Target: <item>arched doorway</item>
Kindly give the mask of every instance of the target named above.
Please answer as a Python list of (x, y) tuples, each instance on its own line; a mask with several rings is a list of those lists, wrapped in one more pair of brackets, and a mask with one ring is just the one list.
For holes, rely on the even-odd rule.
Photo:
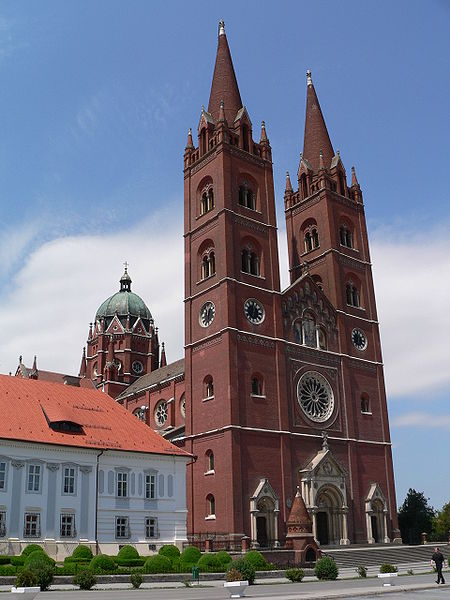
[(372, 483), (368, 494), (365, 501), (366, 520), (367, 530), (367, 540), (369, 544), (378, 543), (389, 543), (390, 539), (387, 532), (387, 516), (388, 512), (387, 507), (387, 503), (383, 493), (380, 487), (377, 483)]
[(316, 518), (316, 537), (321, 545), (339, 545), (340, 541), (343, 537), (343, 518), (347, 518), (343, 511), (343, 499), (338, 489), (330, 485), (326, 485), (319, 490), (316, 502), (317, 508), (315, 516)]
[(317, 539), (321, 545), (329, 545), (328, 515), (326, 511), (320, 511), (316, 513), (316, 517)]
[(267, 479), (261, 479), (259, 484), (255, 492), (250, 501), (251, 531), (251, 543), (252, 547), (256, 548), (279, 547), (278, 536), (278, 514), (279, 512), (278, 499)]

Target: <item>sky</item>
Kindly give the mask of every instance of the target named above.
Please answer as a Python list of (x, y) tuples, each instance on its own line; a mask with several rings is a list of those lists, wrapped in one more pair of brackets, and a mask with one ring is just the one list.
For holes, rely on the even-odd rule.
[(306, 91), (306, 69), (310, 69), (334, 148), (339, 150), (349, 175), (354, 164), (364, 195), (382, 340), (398, 502), (400, 506), (409, 487), (422, 491), (436, 509), (450, 499), (448, 459), (450, 447), (450, 249), (448, 75), (450, 3), (438, 0), (294, 1), (160, 2), (145, 0), (39, 1), (2, 0), (0, 6), (0, 373), (15, 372), (20, 354), (29, 366), (36, 354), (39, 368), (77, 374), (89, 324), (102, 301), (118, 290), (124, 260), (128, 261), (134, 289), (150, 308), (171, 361), (183, 357), (183, 191), (182, 158), (189, 126), (196, 132), (202, 103), (207, 105), (215, 57), (218, 19), (224, 19), (241, 95), (258, 137), (261, 120), (265, 120), (273, 154), (282, 283), (287, 286), (287, 254), (283, 209), (285, 173), (288, 169), (294, 183), (302, 145)]

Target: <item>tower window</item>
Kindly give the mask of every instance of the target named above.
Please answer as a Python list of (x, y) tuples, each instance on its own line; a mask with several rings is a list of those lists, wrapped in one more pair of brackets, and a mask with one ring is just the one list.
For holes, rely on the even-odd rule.
[(361, 396), (361, 413), (371, 414), (369, 398), (366, 393)]
[(258, 276), (260, 275), (260, 261), (257, 253), (247, 248), (242, 251), (241, 256), (241, 261), (242, 265), (241, 268), (242, 272), (247, 273)]
[(206, 511), (207, 515), (206, 518), (215, 519), (216, 514), (215, 499), (213, 495), (212, 494), (208, 494), (206, 498)]
[(240, 186), (239, 187), (239, 205), (243, 206), (251, 210), (256, 210), (255, 193), (245, 184)]
[(356, 307), (360, 307), (360, 296), (359, 292), (357, 288), (352, 281), (351, 281), (347, 283), (346, 288), (346, 297), (347, 305)]
[(205, 474), (207, 473), (209, 474), (214, 473), (215, 469), (215, 465), (214, 454), (212, 450), (208, 450), (205, 455), (206, 461), (205, 470)]
[(214, 193), (212, 187), (208, 187), (208, 188), (204, 190), (201, 196), (200, 209), (200, 214), (202, 215), (210, 211), (214, 208)]
[(251, 380), (251, 395), (254, 396), (263, 396), (263, 378), (257, 375), (254, 375)]
[(214, 251), (210, 251), (210, 252), (205, 254), (202, 258), (201, 267), (201, 279), (203, 280), (215, 274), (215, 255)]
[(305, 248), (305, 252), (309, 252), (319, 247), (319, 236), (317, 228), (315, 227), (306, 230), (304, 240)]
[(203, 385), (203, 400), (210, 400), (214, 398), (214, 385), (212, 376), (208, 375), (204, 380)]
[(340, 243), (341, 245), (349, 248), (353, 248), (353, 235), (345, 223), (340, 227), (339, 233), (340, 239)]

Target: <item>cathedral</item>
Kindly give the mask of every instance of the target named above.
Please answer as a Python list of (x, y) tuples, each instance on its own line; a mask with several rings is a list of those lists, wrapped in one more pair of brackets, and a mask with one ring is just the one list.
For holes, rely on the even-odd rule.
[[(310, 72), (306, 76), (306, 118), (296, 186), (287, 173), (284, 201), (289, 258), (290, 286), (281, 291), (271, 144), (263, 121), (258, 137), (240, 94), (223, 21), (219, 25), (217, 53), (208, 106), (201, 109), (197, 138), (190, 129), (184, 154), (185, 318), (185, 358), (169, 364), (153, 318), (144, 301), (132, 291), (132, 281), (126, 265), (118, 291), (100, 306), (90, 327), (76, 385), (91, 385), (103, 390), (155, 430), (197, 458), (187, 467), (188, 539), (203, 548), (212, 541), (227, 549), (285, 547), (291, 509), (302, 497), (316, 542), (321, 546), (400, 542), (381, 348), (362, 192), (353, 167), (350, 186), (340, 154), (334, 151)], [(29, 370), (21, 362), (17, 375), (41, 378), (36, 364)]]

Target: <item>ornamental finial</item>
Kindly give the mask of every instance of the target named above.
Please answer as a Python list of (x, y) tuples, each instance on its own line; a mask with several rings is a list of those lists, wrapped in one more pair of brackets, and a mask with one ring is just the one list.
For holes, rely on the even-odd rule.
[(311, 71), (308, 69), (306, 73), (307, 77), (307, 84), (308, 86), (313, 84), (311, 75)]
[(223, 19), (222, 18), (219, 22), (219, 36), (221, 35), (225, 35), (225, 24)]

